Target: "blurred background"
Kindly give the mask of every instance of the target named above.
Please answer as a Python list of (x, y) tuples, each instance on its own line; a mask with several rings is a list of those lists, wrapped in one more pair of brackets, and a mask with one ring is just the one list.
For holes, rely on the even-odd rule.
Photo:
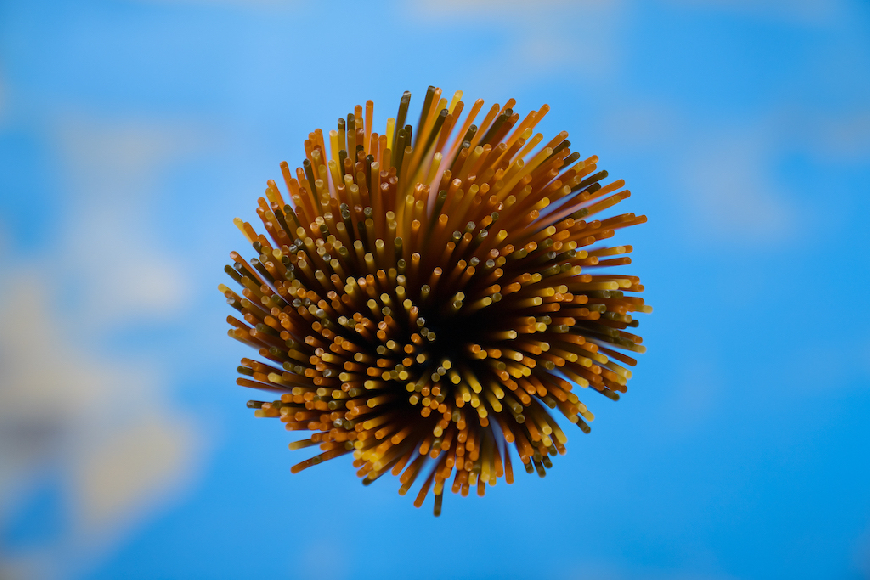
[[(593, 579), (870, 578), (870, 227), (870, 5), (865, 0), (523, 1), (468, 0), (343, 3), (269, 0), (4, 1), (0, 7), (0, 578), (504, 578)], [(574, 150), (600, 156), (602, 168), (627, 181), (635, 195), (616, 209), (649, 215), (649, 224), (619, 233), (617, 241), (635, 245), (634, 266), (656, 311), (640, 323), (648, 347), (621, 402), (585, 395), (596, 417), (591, 435), (570, 431), (569, 450), (544, 480), (520, 473), (514, 486), (495, 485), (484, 498), (447, 496), (441, 519), (397, 494), (398, 482), (389, 476), (363, 489), (346, 457), (291, 476), (289, 467), (307, 455), (286, 450), (292, 437), (275, 421), (256, 419), (244, 404), (254, 393), (235, 386), (235, 366), (248, 349), (225, 336), (228, 307), (217, 289), (230, 251), (248, 247), (231, 219), (255, 220), (256, 199), (284, 160), (297, 167), (308, 131), (333, 128), (336, 120), (372, 98), (378, 128), (395, 114), (402, 90), (413, 91), (412, 111), (418, 111), (429, 84), (492, 104), (516, 97), (521, 115), (546, 103), (553, 109), (540, 127), (548, 137), (568, 129)]]

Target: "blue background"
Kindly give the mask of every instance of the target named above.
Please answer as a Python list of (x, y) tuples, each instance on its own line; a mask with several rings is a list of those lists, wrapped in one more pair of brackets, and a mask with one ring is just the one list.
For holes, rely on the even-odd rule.
[[(84, 1), (0, 1), (0, 535), (0, 578), (703, 578), (870, 578), (870, 268), (866, 253), (870, 240), (870, 6), (866, 1), (486, 1), (351, 3), (222, 0)], [(496, 485), (485, 498), (448, 496), (439, 519), (396, 494), (397, 480), (387, 477), (364, 489), (342, 459), (291, 476), (289, 467), (307, 455), (286, 450), (291, 437), (274, 421), (255, 419), (243, 404), (252, 394), (234, 386), (236, 361), (249, 352), (226, 336), (227, 307), (217, 289), (229, 251), (247, 247), (231, 219), (255, 220), (256, 199), (284, 160), (300, 165), (306, 135), (372, 99), (377, 129), (394, 116), (402, 90), (412, 90), (417, 112), (429, 84), (494, 103), (516, 97), (521, 115), (546, 103), (553, 108), (540, 127), (548, 138), (565, 128), (576, 151), (598, 155), (611, 176), (623, 178), (635, 194), (617, 209), (649, 215), (649, 224), (618, 233), (617, 241), (635, 245), (633, 272), (640, 275), (655, 311), (639, 327), (648, 347), (621, 402), (583, 397), (596, 416), (590, 436), (572, 429), (567, 453), (543, 480), (520, 473), (514, 486)]]

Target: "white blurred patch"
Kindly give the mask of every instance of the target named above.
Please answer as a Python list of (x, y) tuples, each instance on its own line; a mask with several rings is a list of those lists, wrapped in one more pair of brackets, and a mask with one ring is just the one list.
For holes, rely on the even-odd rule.
[[(803, 228), (799, 202), (777, 173), (777, 163), (790, 154), (801, 154), (828, 165), (866, 163), (870, 156), (870, 108), (849, 109), (834, 113), (810, 110), (785, 103), (780, 108), (759, 116), (753, 124), (742, 124), (725, 128), (704, 123), (692, 125), (687, 118), (670, 124), (671, 133), (661, 133), (662, 143), (685, 143), (669, 153), (673, 174), (679, 176), (682, 194), (697, 221), (695, 230), (700, 236), (740, 243), (782, 244), (791, 241)], [(813, 208), (815, 218), (829, 209), (823, 206)]]
[[(180, 262), (165, 251), (155, 247), (155, 237), (159, 231), (159, 225), (146, 226), (141, 222), (134, 224), (125, 219), (123, 207), (96, 204), (80, 217), (73, 217), (67, 224), (69, 243), (64, 245), (62, 266), (76, 272), (78, 281), (92, 291), (80, 293), (81, 304), (77, 305), (86, 316), (87, 323), (101, 326), (123, 324), (131, 321), (151, 319), (165, 320), (178, 313), (191, 298), (191, 284)], [(87, 200), (83, 200), (79, 207), (91, 205)]]
[(57, 134), (68, 169), (72, 171), (72, 187), (88, 186), (89, 189), (76, 192), (86, 198), (91, 198), (105, 202), (119, 202), (124, 206), (137, 198), (148, 194), (148, 186), (153, 184), (153, 170), (175, 157), (191, 151), (201, 145), (202, 138), (191, 128), (181, 124), (173, 125), (164, 120), (152, 121), (145, 118), (137, 119), (114, 119), (80, 114), (69, 114), (57, 120)]
[(193, 455), (196, 437), (183, 417), (174, 417), (165, 410), (159, 414), (153, 411), (142, 413), (111, 438), (105, 438), (87, 449), (80, 461), (76, 463), (73, 476), (76, 502), (80, 515), (80, 521), (85, 532), (94, 532), (143, 514), (139, 513), (170, 488), (176, 486), (181, 478), (188, 475), (187, 465)]
[(773, 152), (762, 137), (748, 133), (728, 136), (711, 136), (709, 141), (692, 150), (685, 151), (685, 157), (675, 169), (685, 196), (685, 204), (692, 211), (695, 234), (705, 238), (715, 237), (739, 245), (761, 243), (778, 245), (787, 241), (797, 231), (798, 213), (794, 203), (788, 200), (788, 194), (779, 184), (772, 174)]
[(870, 159), (870, 109), (864, 109), (848, 113), (842, 113), (836, 116), (828, 116), (818, 119), (814, 119), (812, 125), (807, 128), (807, 144), (817, 156), (826, 161), (835, 163), (844, 162), (860, 162), (867, 163)]
[(47, 461), (60, 458), (67, 447), (69, 429), (87, 429), (94, 415), (99, 413), (101, 397), (110, 394), (112, 383), (121, 379), (120, 375), (113, 378), (111, 369), (91, 361), (76, 349), (74, 337), (63, 337), (49, 311), (49, 296), (40, 280), (34, 275), (24, 275), (8, 281), (4, 285), (0, 307), (0, 391), (0, 457), (3, 467), (0, 471), (0, 502), (8, 501), (9, 488)]
[(476, 87), (486, 87), (489, 92), (502, 93), (533, 85), (556, 74), (572, 76), (592, 75), (599, 82), (614, 75), (622, 60), (620, 33), (625, 24), (625, 8), (623, 0), (544, 0), (537, 2), (518, 0), (445, 0), (437, 2), (419, 0), (410, 4), (411, 16), (427, 23), (464, 22), (482, 29), (489, 27), (500, 30), (513, 41), (505, 43), (502, 50), (484, 57), (474, 53), (463, 55), (474, 63)]
[(66, 241), (61, 247), (60, 263), (85, 282), (92, 291), (81, 293), (81, 308), (89, 321), (98, 324), (118, 324), (137, 319), (167, 318), (178, 312), (190, 300), (191, 285), (180, 262), (169, 253), (167, 246), (159, 237), (162, 225), (153, 208), (156, 195), (165, 194), (159, 178), (179, 158), (201, 148), (204, 138), (193, 129), (142, 121), (109, 122), (72, 116), (58, 124), (57, 134), (66, 173), (75, 200), (65, 213), (62, 235)]
[(28, 490), (44, 477), (56, 478), (70, 501), (70, 529), (62, 530), (58, 541), (22, 552), (3, 555), (4, 578), (33, 566), (31, 550), (41, 553), (39, 577), (52, 576), (65, 566), (70, 551), (84, 558), (101, 547), (115, 543), (120, 538), (118, 532), (143, 515), (145, 510), (189, 478), (200, 446), (193, 417), (173, 410), (165, 398), (165, 379), (153, 370), (118, 359), (110, 360), (83, 350), (77, 343), (76, 329), (64, 327), (54, 312), (47, 282), (37, 273), (25, 273), (5, 280), (0, 291), (0, 332), (0, 521), (6, 521), (17, 504), (28, 499)]
[(601, 120), (601, 133), (608, 135), (621, 148), (652, 156), (667, 182), (665, 192), (679, 199), (680, 205), (688, 212), (687, 231), (695, 238), (707, 243), (728, 243), (740, 246), (761, 244), (779, 246), (794, 239), (801, 227), (801, 215), (795, 193), (783, 183), (776, 165), (789, 153), (805, 153), (815, 157), (829, 158), (834, 150), (851, 153), (853, 159), (864, 148), (865, 137), (859, 123), (849, 123), (846, 116), (832, 120), (802, 112), (778, 110), (759, 115), (750, 122), (733, 123), (725, 126), (709, 118), (694, 120), (674, 108), (651, 102), (637, 102), (618, 108)]
[(197, 418), (179, 409), (167, 394), (170, 384), (163, 363), (150, 353), (109, 354), (96, 349), (109, 333), (130, 329), (130, 323), (156, 325), (176, 320), (191, 299), (191, 284), (181, 263), (159, 237), (162, 227), (154, 201), (165, 192), (164, 179), (174, 163), (202, 147), (203, 137), (194, 130), (162, 122), (101, 120), (69, 115), (55, 124), (63, 191), (60, 206), (45, 206), (51, 218), (60, 217), (59, 227), (51, 231), (51, 253), (26, 255), (26, 262), (15, 262), (12, 256), (2, 255), (9, 268), (0, 282), (0, 446), (0, 521), (6, 522), (43, 481), (60, 488), (65, 504), (59, 532), (15, 552), (0, 554), (0, 573), (8, 575), (31, 568), (34, 554), (40, 554), (36, 577), (73, 576), (120, 540), (145, 517), (172, 499), (197, 469), (201, 448)]
[(637, 149), (643, 153), (654, 151), (662, 152), (662, 145), (680, 143), (685, 137), (680, 113), (672, 108), (661, 103), (647, 101), (634, 103), (621, 107), (613, 107), (605, 109), (604, 114), (599, 121), (603, 129), (601, 133), (608, 136), (622, 149)]

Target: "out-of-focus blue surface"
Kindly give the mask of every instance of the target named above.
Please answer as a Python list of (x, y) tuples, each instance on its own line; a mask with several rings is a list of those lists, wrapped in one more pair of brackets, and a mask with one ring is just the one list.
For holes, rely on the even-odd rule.
[[(870, 576), (870, 265), (870, 200), (870, 6), (864, 1), (491, 2), (486, 0), (381, 4), (175, 0), (61, 2), (0, 2), (0, 412), (0, 577), (43, 578), (861, 578)], [(625, 178), (634, 195), (616, 209), (649, 215), (649, 224), (618, 233), (617, 241), (635, 245), (633, 272), (640, 275), (655, 311), (639, 327), (648, 347), (621, 402), (583, 396), (596, 417), (591, 435), (570, 431), (568, 449), (544, 480), (520, 473), (514, 486), (496, 485), (483, 498), (447, 496), (440, 519), (396, 494), (397, 480), (386, 476), (367, 489), (358, 484), (348, 460), (336, 460), (291, 477), (289, 467), (306, 455), (286, 450), (291, 438), (276, 421), (256, 420), (244, 404), (251, 394), (234, 386), (236, 363), (247, 349), (225, 337), (227, 308), (217, 289), (229, 251), (246, 247), (231, 219), (255, 220), (256, 200), (283, 160), (300, 164), (303, 139), (371, 98), (378, 128), (394, 115), (403, 89), (412, 90), (418, 108), (429, 83), (492, 103), (516, 97), (521, 114), (548, 102), (552, 109), (540, 127), (548, 138), (566, 128), (575, 151), (598, 155), (611, 176)]]

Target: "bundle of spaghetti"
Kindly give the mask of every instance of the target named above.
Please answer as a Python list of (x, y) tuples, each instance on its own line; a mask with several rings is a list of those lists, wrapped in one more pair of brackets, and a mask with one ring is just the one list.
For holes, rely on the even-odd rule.
[(571, 152), (566, 131), (547, 142), (534, 129), (548, 111), (547, 105), (520, 118), (512, 101), (491, 107), (479, 121), (484, 101), (476, 100), (465, 116), (461, 90), (448, 101), (439, 89), (429, 86), (416, 127), (407, 122), (411, 93), (403, 94), (396, 117), (388, 119), (383, 135), (372, 131), (373, 102), (358, 107), (325, 136), (320, 129), (308, 135), (302, 167), (291, 172), (287, 163), (281, 163), (284, 191), (271, 179), (257, 209), (265, 234), (238, 218), (234, 221), (257, 255), (249, 261), (234, 251), (226, 271), (241, 289), (219, 288), (238, 315), (228, 317), (230, 336), (256, 349), (260, 360), (242, 358), (238, 385), (273, 393), (273, 401), (249, 401), (257, 416), (279, 418), (288, 430), (309, 432), (308, 437), (290, 444), (292, 450), (318, 445), (321, 452), (293, 466), (293, 473), (349, 453), (365, 485), (388, 473), (399, 477), (401, 495), (422, 480), (415, 503), (419, 507), (432, 490), (438, 516), (445, 488), (466, 496), (474, 487), (479, 495), (502, 479), (512, 484), (517, 457), (526, 471), (544, 476), (556, 454), (564, 454), (567, 437), (552, 413), (556, 411), (587, 433), (593, 415), (580, 400), (575, 388), (590, 388), (615, 401), (625, 392), (635, 354), (645, 352), (634, 315), (652, 311), (637, 294), (644, 290), (638, 279), (615, 268), (630, 263), (631, 247), (601, 244), (619, 229), (644, 223), (647, 218), (629, 213), (606, 217), (606, 211), (630, 195), (622, 180), (602, 184), (608, 173), (597, 169), (598, 159)]

